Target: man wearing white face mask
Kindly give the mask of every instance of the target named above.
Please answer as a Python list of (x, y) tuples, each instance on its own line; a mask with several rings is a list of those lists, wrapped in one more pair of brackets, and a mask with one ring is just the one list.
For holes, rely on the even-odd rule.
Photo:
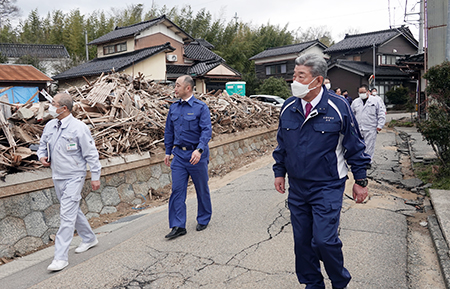
[(331, 82), (329, 78), (327, 76), (324, 81), (324, 86), (325, 84), (326, 89), (330, 90), (331, 88)]
[(286, 100), (281, 109), (277, 137), (278, 145), (273, 154), (275, 161), (273, 168), (275, 179), (274, 185), (278, 192), (285, 193), (285, 176), (289, 176), (289, 192), (288, 199), (295, 244), (296, 272), (299, 282), (306, 285), (306, 289), (325, 289), (324, 279), (321, 270), (320, 261), (322, 261), (332, 284), (333, 289), (346, 288), (351, 278), (350, 274), (344, 266), (341, 241), (338, 235), (339, 222), (344, 190), (348, 172), (347, 163), (350, 165), (355, 181), (353, 188), (353, 198), (358, 203), (362, 203), (367, 196), (366, 166), (370, 163), (370, 157), (364, 153), (365, 146), (350, 107), (345, 99), (328, 90), (322, 84), (327, 72), (327, 65), (323, 57), (315, 54), (307, 54), (296, 58), (292, 88), (293, 97)]
[(64, 269), (68, 264), (68, 252), (75, 228), (82, 239), (82, 243), (75, 249), (75, 253), (82, 253), (94, 246), (98, 243), (97, 239), (80, 207), (81, 193), (84, 184), (86, 173), (86, 164), (89, 164), (91, 175), (91, 184), (92, 190), (98, 190), (100, 186), (101, 165), (99, 161), (99, 155), (89, 129), (84, 123), (74, 118), (71, 113), (73, 105), (72, 97), (64, 92), (55, 96), (48, 112), (56, 118), (47, 123), (44, 129), (37, 154), (42, 164), (52, 169), (52, 177), (57, 197), (60, 203), (60, 226), (55, 239), (55, 252), (54, 259), (47, 269), (51, 271), (58, 271)]
[(352, 103), (351, 107), (359, 125), (360, 130), (366, 144), (366, 153), (373, 157), (375, 146), (376, 139), (378, 131), (381, 131), (385, 123), (386, 117), (386, 108), (382, 102), (380, 97), (376, 96), (370, 94), (367, 85), (362, 85), (359, 89), (359, 98), (355, 99)]

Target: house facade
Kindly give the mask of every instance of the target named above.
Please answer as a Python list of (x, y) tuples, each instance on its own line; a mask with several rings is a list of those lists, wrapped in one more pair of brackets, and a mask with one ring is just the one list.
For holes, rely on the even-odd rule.
[(64, 45), (54, 45), (32, 44), (20, 44), (4, 43), (0, 43), (0, 54), (7, 58), (7, 64), (14, 64), (21, 58), (26, 56), (30, 56), (38, 59), (40, 64), (45, 71), (42, 71), (48, 76), (53, 76), (56, 72), (56, 66), (64, 66), (68, 62), (70, 57)]
[(271, 77), (282, 78), (288, 82), (292, 82), (295, 65), (295, 59), (302, 54), (313, 53), (324, 56), (323, 51), (328, 47), (318, 40), (311, 41), (295, 44), (278, 47), (269, 48), (254, 56), (248, 59), (255, 62), (255, 70), (257, 78), (261, 80), (267, 79)]
[(196, 81), (197, 85), (196, 89), (200, 92), (206, 92), (224, 79), (241, 79), (240, 73), (227, 66), (224, 60), (201, 43), (213, 47), (205, 41), (197, 41), (183, 30), (164, 16), (125, 27), (118, 27), (114, 30), (90, 42), (89, 45), (97, 45), (97, 58), (62, 73), (54, 77), (62, 85), (75, 85), (84, 82), (84, 78), (88, 79), (96, 77), (103, 73), (108, 73), (113, 70), (127, 73), (133, 76), (142, 73), (147, 79), (159, 82), (175, 81), (178, 76), (185, 74), (192, 75)]
[(359, 86), (365, 84), (371, 88), (376, 87), (379, 94), (388, 104), (388, 100), (385, 97), (385, 93), (393, 88), (401, 85), (410, 89), (410, 91), (416, 91), (418, 83), (416, 79), (410, 75), (409, 70), (405, 66), (397, 64), (397, 61), (407, 56), (417, 54), (418, 46), (418, 42), (413, 36), (409, 28), (402, 26), (403, 27), (354, 35), (348, 35), (341, 41), (324, 50), (324, 52), (330, 56), (328, 74), (332, 84), (332, 88), (338, 87), (342, 90), (347, 89), (352, 98), (356, 97)]

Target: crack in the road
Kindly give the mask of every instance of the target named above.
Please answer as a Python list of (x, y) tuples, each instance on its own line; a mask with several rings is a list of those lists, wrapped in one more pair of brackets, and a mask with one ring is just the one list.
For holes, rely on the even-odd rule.
[[(241, 265), (241, 261), (259, 249), (262, 244), (271, 240), (278, 236), (290, 223), (289, 218), (285, 214), (289, 212), (284, 206), (284, 201), (277, 205), (280, 207), (274, 220), (269, 225), (267, 229), (268, 237), (247, 247), (230, 257), (227, 261), (222, 264), (217, 262), (211, 258), (198, 256), (190, 253), (176, 251), (172, 252), (161, 251), (151, 247), (148, 247), (150, 251), (146, 255), (156, 260), (145, 268), (140, 270), (127, 268), (135, 272), (135, 276), (127, 280), (123, 280), (122, 284), (113, 288), (117, 289), (132, 288), (146, 288), (150, 284), (154, 285), (158, 288), (167, 288), (167, 282), (171, 283), (171, 288), (179, 288), (187, 284), (195, 284), (196, 287), (203, 287), (211, 284), (203, 284), (195, 280), (197, 274), (214, 266), (222, 266), (231, 269), (220, 281), (224, 284), (229, 284), (241, 276), (252, 272), (272, 276), (288, 274), (294, 274), (294, 272), (287, 271), (275, 272), (267, 272), (262, 270), (246, 267)], [(159, 287), (158, 282), (165, 284)]]

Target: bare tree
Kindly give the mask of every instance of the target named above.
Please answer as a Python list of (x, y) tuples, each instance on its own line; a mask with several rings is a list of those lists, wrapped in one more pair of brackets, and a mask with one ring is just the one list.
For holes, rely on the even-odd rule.
[(18, 1), (16, 0), (0, 0), (0, 29), (2, 26), (3, 19), (6, 19), (13, 16), (17, 16), (20, 14), (20, 10), (18, 6), (17, 6), (14, 4)]

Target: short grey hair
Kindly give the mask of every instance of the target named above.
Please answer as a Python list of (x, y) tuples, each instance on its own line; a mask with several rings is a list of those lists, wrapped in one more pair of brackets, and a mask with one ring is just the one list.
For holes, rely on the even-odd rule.
[(56, 94), (58, 95), (60, 99), (59, 100), (59, 105), (62, 106), (66, 106), (69, 111), (72, 112), (73, 106), (73, 100), (71, 96), (69, 94), (65, 93), (60, 93)]
[(321, 76), (325, 79), (327, 76), (327, 69), (328, 67), (326, 62), (324, 58), (321, 56), (317, 54), (306, 54), (299, 56), (295, 61), (296, 66), (301, 65), (305, 66), (310, 68), (311, 75), (314, 77)]

